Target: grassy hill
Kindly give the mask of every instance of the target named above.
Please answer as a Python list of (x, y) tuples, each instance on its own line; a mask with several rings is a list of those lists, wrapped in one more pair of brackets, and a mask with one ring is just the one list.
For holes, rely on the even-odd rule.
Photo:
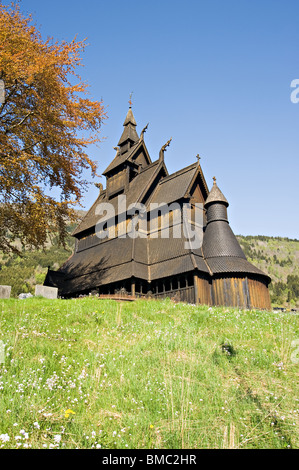
[[(238, 239), (249, 261), (250, 261), (269, 275), (272, 279), (270, 286), (271, 299), (274, 306), (295, 307), (299, 307), (299, 240), (292, 240), (287, 238), (258, 236), (237, 236)], [(72, 253), (74, 246), (74, 239), (70, 235), (67, 240), (67, 245), (65, 249), (57, 244), (57, 238), (54, 237), (48, 244), (45, 250), (31, 251), (24, 252), (22, 257), (15, 255), (11, 256), (0, 254), (0, 284), (5, 285), (12, 285), (12, 296), (16, 296), (22, 292), (29, 292), (34, 293), (34, 286), (37, 284), (42, 284), (46, 275), (48, 266), (52, 269), (57, 269)], [(74, 226), (68, 226), (69, 233), (73, 231)]]
[(46, 448), (171, 449), (234, 448), (242, 449), (273, 448), (299, 448), (298, 351), (298, 314), (263, 312), (176, 304), (168, 300), (156, 301), (117, 302), (90, 297), (70, 300), (50, 300), (38, 298), (2, 300), (0, 317), (1, 333), (0, 339), (5, 345), (0, 366), (0, 448)]

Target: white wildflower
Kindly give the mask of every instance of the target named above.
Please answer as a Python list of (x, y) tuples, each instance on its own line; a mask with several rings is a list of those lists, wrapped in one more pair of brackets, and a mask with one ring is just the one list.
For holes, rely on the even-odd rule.
[(54, 436), (54, 442), (57, 444), (59, 444), (61, 440), (61, 435), (58, 434)]

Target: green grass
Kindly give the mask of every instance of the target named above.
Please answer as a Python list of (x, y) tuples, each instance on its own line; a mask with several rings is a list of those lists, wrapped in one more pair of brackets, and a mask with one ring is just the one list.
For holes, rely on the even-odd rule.
[(293, 341), (299, 339), (298, 316), (290, 314), (175, 304), (168, 300), (158, 301), (115, 302), (92, 297), (72, 300), (49, 300), (37, 298), (23, 300), (13, 299), (1, 301), (0, 326), (0, 340), (5, 343), (4, 363), (0, 365), (0, 448), (119, 448), (123, 449), (240, 448), (298, 448), (298, 363)]

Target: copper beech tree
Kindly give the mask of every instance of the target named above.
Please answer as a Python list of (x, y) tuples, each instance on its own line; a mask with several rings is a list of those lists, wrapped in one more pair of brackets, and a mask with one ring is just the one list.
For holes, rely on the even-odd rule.
[(0, 3), (0, 78), (5, 87), (5, 100), (0, 103), (0, 250), (7, 252), (15, 250), (17, 238), (25, 245), (39, 247), (44, 245), (49, 231), (58, 232), (62, 242), (65, 238), (67, 221), (74, 216), (74, 205), (79, 203), (87, 184), (85, 173), (96, 176), (96, 164), (88, 157), (87, 147), (100, 141), (99, 131), (103, 120), (106, 116), (103, 102), (89, 100), (87, 86), (78, 74), (77, 69), (82, 63), (80, 55), (85, 48), (85, 41), (55, 42), (51, 39), (43, 40), (40, 33), (32, 23), (31, 16), (24, 16), (16, 3), (6, 6)]

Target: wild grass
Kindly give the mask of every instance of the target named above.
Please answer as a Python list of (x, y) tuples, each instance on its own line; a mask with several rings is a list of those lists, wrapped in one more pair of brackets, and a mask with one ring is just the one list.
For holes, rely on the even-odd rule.
[(298, 316), (290, 313), (277, 313), (177, 304), (168, 300), (158, 301), (115, 302), (92, 297), (72, 300), (51, 300), (36, 298), (22, 300), (14, 299), (1, 301), (0, 326), (0, 339), (4, 344), (4, 356), (0, 365), (0, 448), (47, 448), (170, 449), (233, 448), (237, 449), (258, 448), (298, 448), (298, 363), (299, 357), (294, 349), (294, 340), (299, 340)]

